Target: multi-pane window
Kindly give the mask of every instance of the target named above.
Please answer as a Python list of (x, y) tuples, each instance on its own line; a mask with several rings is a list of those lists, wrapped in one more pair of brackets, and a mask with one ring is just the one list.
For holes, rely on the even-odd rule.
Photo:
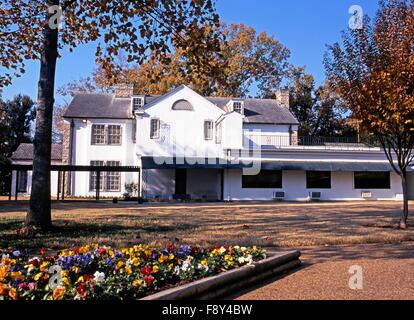
[(92, 145), (101, 145), (105, 144), (105, 125), (92, 125), (92, 142), (91, 140)]
[[(100, 172), (99, 191), (112, 192), (121, 192), (121, 172)], [(91, 166), (121, 166), (121, 161), (90, 161)], [(97, 172), (90, 172), (90, 191), (96, 191), (97, 176)]]
[(92, 129), (91, 142), (92, 145), (122, 145), (122, 127), (119, 125), (108, 125), (108, 126), (96, 124), (97, 125), (92, 125)]
[[(97, 172), (90, 172), (90, 191), (96, 191), (97, 176)], [(100, 171), (99, 191), (104, 191), (104, 173)], [(105, 165), (104, 161), (91, 161), (90, 164), (92, 166), (103, 166)]]
[(242, 175), (242, 188), (263, 189), (278, 189), (282, 188), (283, 183), (282, 182), (282, 171), (272, 170), (263, 170), (257, 175)]
[(133, 111), (136, 111), (142, 109), (144, 105), (144, 99), (141, 97), (134, 97), (132, 101), (133, 103)]
[[(121, 187), (121, 173), (119, 172), (107, 172), (106, 175), (106, 191), (111, 192), (119, 192)], [(120, 166), (120, 162), (118, 161), (108, 161), (106, 166)]]
[(159, 139), (160, 137), (160, 120), (158, 119), (151, 119), (150, 128), (150, 138), (153, 139)]
[(122, 131), (121, 126), (117, 125), (108, 125), (108, 130), (107, 128), (108, 134), (108, 145), (120, 145), (122, 140)]
[(233, 110), (238, 113), (242, 114), (243, 112), (243, 107), (242, 102), (236, 102), (238, 101), (234, 102), (233, 103)]
[(355, 189), (391, 189), (390, 172), (354, 172), (354, 185)]
[(306, 179), (307, 189), (331, 189), (331, 172), (327, 171), (307, 171), (306, 174)]
[(213, 122), (209, 120), (208, 120), (204, 122), (204, 139), (207, 140), (212, 140), (213, 138)]

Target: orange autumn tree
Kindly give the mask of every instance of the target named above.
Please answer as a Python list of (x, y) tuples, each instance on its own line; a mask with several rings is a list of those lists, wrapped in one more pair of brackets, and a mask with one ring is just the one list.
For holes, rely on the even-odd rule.
[(372, 21), (365, 16), (362, 29), (349, 30), (343, 33), (342, 46), (338, 43), (331, 45), (325, 59), (325, 65), (330, 85), (348, 105), (355, 119), (359, 120), (362, 128), (376, 137), (383, 149), (394, 171), (401, 177), (403, 193), (403, 207), (400, 227), (406, 229), (409, 211), (408, 202), (407, 171), (414, 160), (414, 11), (414, 0), (389, 0), (380, 2), (376, 18)]
[(199, 43), (196, 35), (206, 27), (218, 24), (219, 19), (215, 10), (215, 0), (86, 0), (10, 0), (1, 2), (0, 13), (0, 64), (6, 73), (0, 76), (0, 86), (10, 84), (14, 76), (24, 73), (26, 60), (36, 60), (40, 62), (40, 73), (38, 87), (37, 112), (34, 145), (34, 153), (32, 187), (29, 210), (26, 219), (26, 226), (32, 228), (46, 230), (51, 228), (50, 188), (50, 172), (53, 112), (55, 99), (55, 87), (56, 65), (60, 56), (82, 44), (91, 43), (96, 44), (96, 60), (104, 69), (108, 77), (116, 76), (113, 60), (120, 53), (124, 53), (129, 61), (143, 61), (151, 51), (164, 58), (169, 52), (172, 40), (181, 47), (186, 48), (192, 61), (196, 65), (201, 52), (209, 50), (216, 51), (216, 42), (214, 36), (207, 42)]
[(117, 82), (134, 83), (141, 93), (153, 95), (162, 95), (184, 83), (190, 86), (199, 93), (205, 96), (247, 96), (252, 85), (256, 83), (258, 90), (258, 95), (262, 97), (273, 97), (283, 78), (287, 76), (290, 66), (288, 59), (290, 55), (290, 51), (274, 37), (264, 32), (258, 33), (254, 28), (241, 24), (227, 24), (221, 23), (219, 27), (205, 27), (202, 32), (197, 32), (198, 43), (204, 43), (210, 38), (212, 33), (219, 35), (219, 51), (213, 55), (208, 51), (203, 51), (198, 54), (199, 61), (196, 63), (190, 58), (188, 49), (174, 45), (174, 52), (168, 55), (168, 61), (166, 62), (154, 53), (144, 64), (129, 64), (125, 57), (119, 57), (121, 68), (117, 78), (108, 79), (100, 66), (88, 77), (67, 84), (60, 89), (61, 95), (72, 95), (77, 92), (104, 91), (111, 91)]

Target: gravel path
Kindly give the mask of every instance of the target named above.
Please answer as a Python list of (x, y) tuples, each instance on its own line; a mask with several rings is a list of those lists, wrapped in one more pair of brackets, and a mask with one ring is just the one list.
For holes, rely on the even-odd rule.
[[(324, 247), (304, 248), (302, 254), (303, 267), (299, 270), (286, 276), (281, 279), (270, 281), (255, 289), (242, 293), (237, 297), (232, 297), (242, 300), (353, 300), (414, 300), (414, 242), (388, 245), (384, 244)], [(348, 272), (350, 267), (356, 265), (361, 266), (363, 270), (363, 290), (350, 290), (349, 285), (349, 280), (351, 276)]]

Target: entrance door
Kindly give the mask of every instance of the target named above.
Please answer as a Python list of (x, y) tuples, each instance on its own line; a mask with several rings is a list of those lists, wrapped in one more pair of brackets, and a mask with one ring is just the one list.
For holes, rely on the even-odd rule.
[(176, 171), (175, 188), (175, 192), (176, 196), (186, 196), (187, 192), (187, 170), (185, 169), (177, 169)]

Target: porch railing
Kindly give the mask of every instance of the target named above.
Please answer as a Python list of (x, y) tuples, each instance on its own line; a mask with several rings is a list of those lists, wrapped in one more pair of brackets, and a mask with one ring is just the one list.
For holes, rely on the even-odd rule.
[(333, 147), (354, 148), (376, 148), (380, 146), (377, 140), (371, 137), (322, 137), (304, 136), (297, 139), (295, 137), (288, 135), (266, 134), (250, 133), (246, 132), (244, 135), (244, 147), (250, 149), (255, 149), (259, 148), (264, 149), (275, 149), (292, 146), (304, 146), (315, 147), (317, 146), (329, 148)]

